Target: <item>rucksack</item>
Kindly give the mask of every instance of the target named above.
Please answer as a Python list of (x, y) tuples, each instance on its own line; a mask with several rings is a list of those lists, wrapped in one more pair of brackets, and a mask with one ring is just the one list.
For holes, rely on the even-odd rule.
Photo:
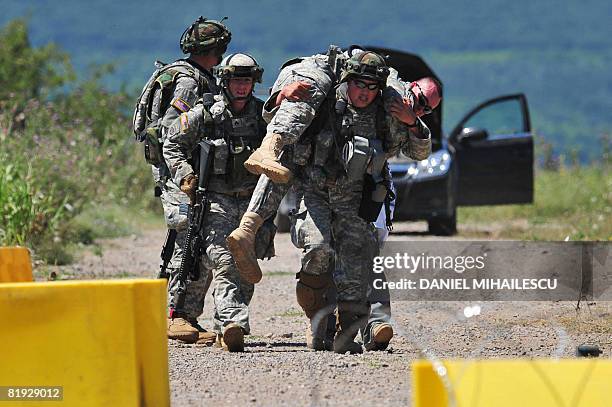
[[(156, 69), (146, 83), (136, 103), (133, 118), (133, 129), (136, 140), (144, 143), (144, 155), (147, 162), (155, 166), (158, 166), (163, 163), (162, 152), (162, 138), (160, 124), (165, 112), (171, 101), (173, 87), (178, 75), (183, 74), (192, 77), (201, 85), (201, 75), (197, 70), (184, 60), (178, 60), (170, 64), (166, 64), (159, 61), (154, 62)], [(154, 95), (158, 89), (161, 89), (162, 96), (159, 105), (154, 107), (153, 104)], [(154, 122), (152, 117), (158, 118)], [(200, 91), (203, 86), (199, 86)], [(152, 111), (155, 107), (156, 111)]]

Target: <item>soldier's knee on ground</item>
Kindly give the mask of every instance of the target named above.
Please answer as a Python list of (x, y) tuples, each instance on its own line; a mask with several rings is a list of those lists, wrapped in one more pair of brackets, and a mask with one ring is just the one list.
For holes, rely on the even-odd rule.
[(335, 300), (334, 298), (330, 298), (333, 290), (333, 282), (331, 274), (327, 273), (319, 275), (313, 275), (300, 272), (298, 275), (298, 281), (296, 287), (296, 295), (298, 304), (301, 306), (308, 318), (313, 318), (317, 312)]

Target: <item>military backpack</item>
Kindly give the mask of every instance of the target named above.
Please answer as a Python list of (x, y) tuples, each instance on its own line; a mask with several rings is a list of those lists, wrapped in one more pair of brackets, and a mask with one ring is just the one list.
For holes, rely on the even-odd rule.
[[(155, 64), (156, 69), (146, 83), (136, 103), (133, 118), (133, 129), (136, 140), (144, 143), (144, 155), (147, 162), (155, 166), (159, 166), (163, 163), (162, 152), (162, 136), (160, 123), (171, 101), (174, 84), (180, 74), (192, 77), (199, 85), (200, 98), (203, 88), (202, 76), (197, 69), (184, 60), (178, 60), (168, 65), (157, 60)], [(154, 98), (157, 90), (161, 90), (161, 102), (154, 106)]]

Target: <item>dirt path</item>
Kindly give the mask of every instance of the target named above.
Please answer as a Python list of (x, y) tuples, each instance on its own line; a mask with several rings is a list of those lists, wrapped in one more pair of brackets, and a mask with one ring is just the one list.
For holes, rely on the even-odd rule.
[[(328, 352), (309, 352), (305, 346), (306, 320), (295, 300), (295, 272), (299, 267), (299, 254), (285, 234), (277, 236), (277, 258), (263, 263), (264, 279), (257, 285), (251, 308), (252, 335), (247, 337), (246, 352), (242, 354), (230, 354), (216, 348), (169, 342), (169, 356), (172, 405), (177, 406), (239, 405), (268, 406), (387, 406), (411, 405), (411, 362), (418, 358), (424, 348), (439, 358), (456, 358), (473, 357), (492, 358), (572, 356), (576, 345), (587, 342), (604, 344), (602, 357), (609, 358), (612, 339), (612, 303), (587, 304), (578, 312), (574, 303), (495, 302), (482, 303), (482, 315), (467, 320), (461, 316), (467, 303), (447, 302), (393, 302), (396, 335), (387, 351), (366, 353), (358, 356), (338, 355)], [(164, 230), (151, 230), (138, 236), (102, 241), (102, 255), (87, 254), (77, 264), (67, 267), (39, 270), (38, 279), (53, 271), (61, 278), (106, 278), (151, 277), (156, 273), (160, 246), (164, 236)], [(430, 239), (411, 226), (400, 226), (401, 233), (391, 239)], [(212, 299), (209, 294), (200, 323), (207, 328), (211, 327)]]

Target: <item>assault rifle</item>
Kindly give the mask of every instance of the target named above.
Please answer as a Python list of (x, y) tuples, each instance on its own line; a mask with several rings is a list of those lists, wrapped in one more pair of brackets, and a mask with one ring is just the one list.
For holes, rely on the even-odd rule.
[(201, 253), (203, 243), (201, 233), (206, 215), (209, 209), (209, 202), (207, 194), (208, 181), (212, 172), (212, 167), (214, 155), (214, 146), (209, 140), (202, 140), (197, 145), (192, 154), (193, 160), (193, 167), (198, 173), (198, 183), (195, 195), (195, 200), (189, 208), (188, 217), (188, 227), (183, 249), (183, 254), (178, 274), (178, 278), (179, 282), (176, 293), (174, 308), (170, 310), (171, 316), (175, 309), (183, 309), (185, 298), (187, 277), (192, 273), (193, 279), (197, 280), (199, 273), (199, 260)]

